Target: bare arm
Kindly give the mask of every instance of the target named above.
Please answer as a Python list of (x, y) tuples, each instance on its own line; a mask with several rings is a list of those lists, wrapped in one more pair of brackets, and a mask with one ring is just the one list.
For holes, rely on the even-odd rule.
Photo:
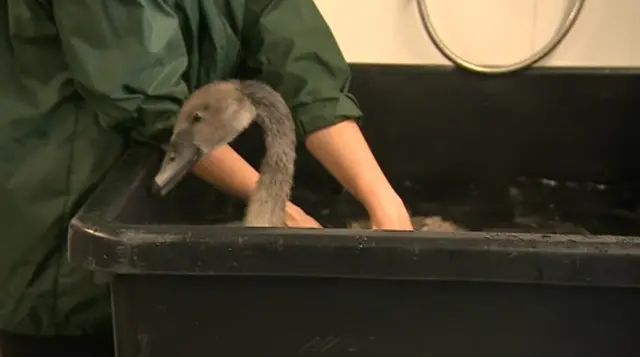
[[(410, 218), (401, 200), (389, 183), (375, 159), (358, 126), (354, 121), (348, 120), (310, 134), (306, 140), (306, 145), (309, 150), (336, 178), (348, 190), (366, 207), (376, 228), (394, 227), (393, 229), (412, 229)], [(197, 175), (227, 193), (246, 200), (255, 189), (259, 173), (228, 145), (211, 153), (197, 164), (194, 170)], [(301, 226), (318, 227), (317, 223), (309, 218), (295, 204), (289, 203), (287, 207), (287, 220)]]
[(413, 230), (410, 218), (403, 203), (386, 178), (373, 155), (358, 125), (352, 120), (348, 120), (317, 131), (307, 136), (306, 145), (310, 152), (331, 172), (333, 176), (365, 206), (373, 222), (374, 227)]
[[(221, 190), (226, 193), (242, 199), (247, 200), (256, 187), (257, 182), (260, 174), (250, 165), (228, 144), (223, 147), (210, 153), (198, 162), (194, 169), (194, 173), (206, 181), (212, 184)], [(301, 227), (312, 227), (319, 228), (320, 226), (317, 221), (308, 216), (297, 206), (290, 202), (286, 206), (286, 213), (287, 225)]]
[(194, 168), (194, 172), (201, 178), (215, 186), (226, 193), (242, 199), (247, 200), (255, 188), (257, 182), (260, 174), (250, 165), (232, 148), (228, 145), (225, 146), (208, 154), (207, 156), (200, 160)]

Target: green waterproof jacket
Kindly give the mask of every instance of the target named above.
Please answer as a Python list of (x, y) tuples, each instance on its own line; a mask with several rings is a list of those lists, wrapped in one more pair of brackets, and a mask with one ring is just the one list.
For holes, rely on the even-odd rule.
[(279, 91), (291, 107), (300, 134), (304, 135), (349, 117), (357, 119), (361, 114), (353, 98), (347, 93), (350, 71), (328, 27), (312, 0), (92, 0), (88, 1), (6, 0), (0, 2), (0, 109), (0, 329), (29, 334), (71, 334), (90, 333), (109, 327), (109, 298), (105, 286), (94, 285), (92, 274), (69, 265), (66, 254), (67, 223), (95, 186), (133, 140), (153, 140), (165, 137), (182, 102), (193, 89), (216, 79), (250, 77), (265, 81)]

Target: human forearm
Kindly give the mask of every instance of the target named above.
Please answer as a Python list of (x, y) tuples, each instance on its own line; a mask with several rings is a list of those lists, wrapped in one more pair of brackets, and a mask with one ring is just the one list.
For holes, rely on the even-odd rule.
[(377, 211), (382, 210), (381, 203), (388, 202), (389, 198), (395, 199), (397, 195), (387, 180), (370, 149), (358, 125), (352, 120), (348, 120), (317, 131), (309, 135), (306, 141), (306, 145), (309, 150), (332, 174), (338, 181), (366, 207), (370, 214), (375, 215)]
[[(248, 200), (255, 188), (260, 175), (254, 168), (250, 165), (229, 145), (225, 146), (208, 154), (197, 163), (193, 169), (194, 173), (202, 179), (210, 183), (227, 194), (246, 200)], [(309, 217), (298, 207), (288, 201), (286, 208), (286, 218), (288, 226), (309, 227), (320, 227), (317, 222)]]
[(219, 149), (209, 153), (197, 163), (193, 170), (196, 175), (228, 194), (242, 199), (247, 200), (255, 188), (260, 174), (250, 165), (232, 148), (228, 144)]

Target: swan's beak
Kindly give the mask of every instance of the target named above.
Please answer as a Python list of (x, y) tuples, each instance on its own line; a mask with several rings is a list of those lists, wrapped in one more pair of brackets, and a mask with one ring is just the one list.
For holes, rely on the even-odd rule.
[(191, 128), (187, 128), (176, 133), (169, 144), (165, 148), (165, 156), (160, 168), (154, 179), (152, 186), (152, 193), (160, 196), (164, 196), (172, 190), (184, 177), (190, 170), (204, 155), (204, 151), (193, 142), (193, 134)]

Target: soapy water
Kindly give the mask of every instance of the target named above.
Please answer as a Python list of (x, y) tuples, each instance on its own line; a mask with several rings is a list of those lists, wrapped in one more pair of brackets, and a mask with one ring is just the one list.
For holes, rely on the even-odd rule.
[[(633, 188), (611, 186), (595, 183), (560, 182), (547, 179), (521, 179), (502, 185), (463, 184), (447, 185), (417, 185), (407, 181), (395, 186), (409, 210), (415, 230), (440, 232), (469, 231), (555, 234), (576, 234), (580, 235), (595, 234), (636, 235), (640, 234), (640, 197)], [(362, 229), (371, 229), (365, 210), (350, 196), (346, 194), (339, 201), (314, 216), (326, 227)]]
[[(411, 219), (414, 230), (421, 231), (448, 232), (465, 231), (466, 229), (457, 225), (453, 222), (445, 220), (439, 216), (431, 216), (427, 217), (421, 216), (413, 216)], [(347, 228), (354, 229), (371, 229), (371, 220), (359, 220), (347, 222)]]

